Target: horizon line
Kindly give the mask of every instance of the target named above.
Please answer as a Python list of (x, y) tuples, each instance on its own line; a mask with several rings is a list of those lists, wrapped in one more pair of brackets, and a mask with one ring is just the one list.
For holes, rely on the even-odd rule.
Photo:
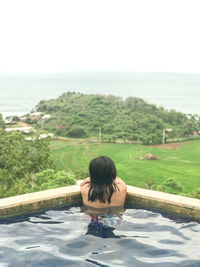
[(177, 74), (196, 75), (200, 75), (200, 72), (190, 72), (172, 71), (157, 71), (139, 70), (100, 70), (102, 69), (97, 70), (91, 69), (87, 69), (89, 70), (75, 70), (57, 71), (31, 72), (0, 72), (0, 73), (1, 76), (5, 75), (10, 76), (14, 75), (18, 76), (39, 75), (55, 75), (59, 74), (76, 73), (134, 73), (157, 74)]

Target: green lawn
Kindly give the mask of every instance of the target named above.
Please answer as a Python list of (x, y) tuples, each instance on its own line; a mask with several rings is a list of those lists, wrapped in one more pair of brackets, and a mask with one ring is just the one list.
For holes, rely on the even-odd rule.
[[(165, 148), (128, 144), (108, 144), (110, 143), (100, 144), (92, 142), (88, 143), (78, 140), (71, 140), (69, 141), (51, 141), (51, 155), (54, 162), (59, 170), (70, 170), (74, 171), (81, 168), (86, 170), (91, 159), (94, 157), (101, 155), (105, 155), (111, 157), (115, 162), (118, 172), (118, 176), (122, 178), (127, 184), (145, 188), (146, 186), (146, 182), (152, 180), (158, 185), (163, 183), (163, 181), (169, 178), (175, 178), (184, 188), (183, 192), (187, 193), (197, 188), (200, 188), (200, 140), (185, 142), (179, 149), (175, 150)], [(159, 157), (159, 160), (147, 160), (141, 159), (144, 155), (150, 153)]]

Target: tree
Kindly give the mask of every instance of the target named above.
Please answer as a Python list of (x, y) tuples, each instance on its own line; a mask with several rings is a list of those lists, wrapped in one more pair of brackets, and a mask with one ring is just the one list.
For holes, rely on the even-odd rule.
[(0, 114), (0, 128), (5, 128), (5, 126), (2, 116), (2, 114)]
[(24, 135), (20, 132), (11, 132), (7, 133), (5, 130), (0, 130), (0, 187), (4, 189), (4, 191), (9, 190), (13, 184), (15, 180), (24, 178), (29, 180), (32, 175), (53, 166), (51, 159), (50, 158), (49, 139), (50, 138), (40, 139), (38, 132), (33, 141), (26, 141)]
[(88, 135), (86, 131), (83, 127), (81, 127), (75, 126), (77, 127), (72, 127), (67, 133), (67, 134), (69, 137), (82, 138), (87, 137)]
[(188, 121), (184, 123), (182, 127), (182, 135), (184, 136), (188, 136), (192, 134), (195, 129), (196, 131), (196, 128), (194, 124), (194, 123), (191, 122), (193, 121)]
[(14, 121), (20, 121), (20, 118), (17, 116), (13, 116), (12, 119)]

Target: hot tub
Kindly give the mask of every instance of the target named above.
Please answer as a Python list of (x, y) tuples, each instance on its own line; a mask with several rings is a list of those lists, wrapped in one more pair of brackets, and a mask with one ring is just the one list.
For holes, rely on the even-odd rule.
[(91, 225), (91, 217), (80, 210), (81, 200), (79, 185), (66, 187), (7, 198), (0, 200), (0, 266), (89, 266), (185, 266), (200, 266), (200, 226), (199, 222), (200, 216), (200, 200), (194, 199), (128, 186), (126, 202), (126, 209), (123, 213), (114, 215), (118, 219), (116, 225), (105, 225), (96, 228)]
[(60, 266), (132, 266), (194, 266), (200, 266), (200, 223), (176, 217), (176, 218), (153, 211), (129, 207), (121, 214), (113, 215), (120, 219), (114, 224), (110, 226), (106, 225), (102, 227), (91, 227), (91, 217), (82, 212), (79, 206), (68, 207), (53, 209), (35, 214), (20, 216), (1, 220), (0, 225), (0, 267), (15, 266)]

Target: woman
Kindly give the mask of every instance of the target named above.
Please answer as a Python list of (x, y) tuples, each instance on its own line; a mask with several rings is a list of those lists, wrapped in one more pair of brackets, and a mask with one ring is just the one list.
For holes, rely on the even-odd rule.
[(90, 162), (89, 167), (89, 171), (90, 177), (86, 178), (80, 185), (83, 202), (83, 211), (89, 210), (88, 214), (89, 213), (98, 214), (102, 214), (115, 213), (116, 210), (123, 209), (126, 196), (127, 188), (125, 183), (118, 177), (117, 178), (117, 173), (115, 165), (113, 161), (109, 157), (103, 156), (95, 158)]

